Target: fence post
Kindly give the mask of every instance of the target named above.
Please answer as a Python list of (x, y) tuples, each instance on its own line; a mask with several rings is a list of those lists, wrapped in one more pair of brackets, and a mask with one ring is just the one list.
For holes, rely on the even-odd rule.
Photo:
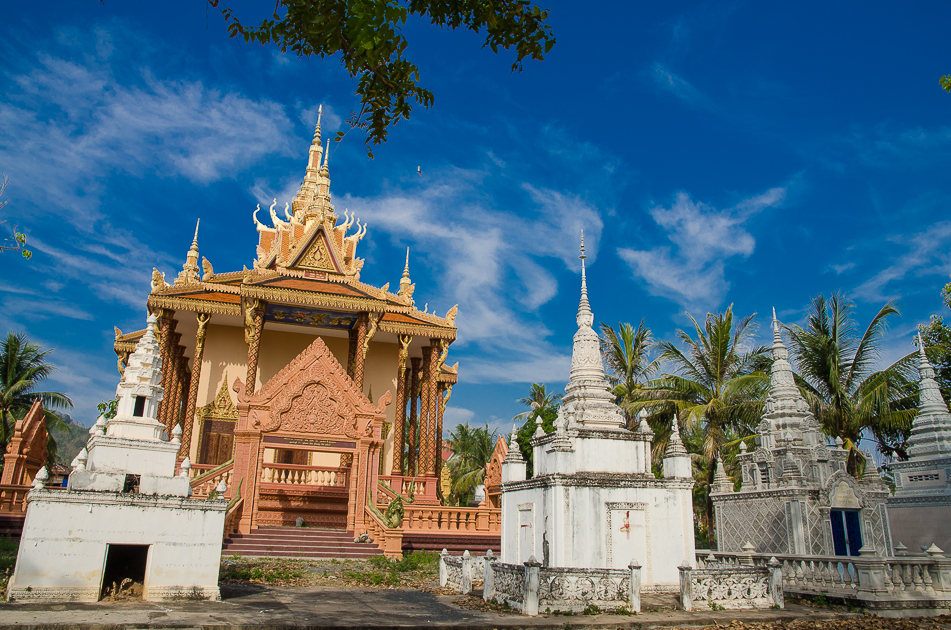
[(522, 613), (528, 616), (538, 616), (538, 594), (541, 562), (540, 564), (533, 555), (524, 564), (524, 591)]
[(443, 588), (446, 586), (448, 579), (448, 570), (446, 566), (445, 560), (448, 555), (448, 551), (445, 547), (440, 554), (439, 561), (439, 579), (440, 587)]
[(472, 566), (471, 557), (469, 551), (465, 550), (462, 557), (461, 568), (462, 575), (461, 578), (461, 594), (468, 594), (472, 589)]
[(492, 564), (494, 557), (492, 550), (488, 549), (485, 556), (483, 597), (484, 601), (492, 601), (495, 593), (494, 580), (494, 571)]
[(641, 583), (641, 565), (635, 557), (629, 564), (630, 575), (629, 594), (629, 606), (631, 611), (637, 613), (641, 611), (640, 589)]
[(770, 574), (769, 577), (769, 593), (774, 605), (780, 608), (784, 608), (784, 595), (783, 584), (782, 565), (775, 556), (770, 558), (768, 566)]
[(858, 592), (870, 594), (876, 596), (888, 594), (884, 582), (885, 565), (882, 558), (877, 556), (874, 548), (865, 545), (859, 551), (861, 557), (853, 560), (853, 564), (856, 568), (859, 580)]
[(693, 608), (692, 603), (693, 596), (692, 592), (691, 571), (692, 569), (687, 560), (684, 560), (684, 563), (678, 567), (679, 571), (680, 585), (681, 605), (685, 611), (692, 611)]

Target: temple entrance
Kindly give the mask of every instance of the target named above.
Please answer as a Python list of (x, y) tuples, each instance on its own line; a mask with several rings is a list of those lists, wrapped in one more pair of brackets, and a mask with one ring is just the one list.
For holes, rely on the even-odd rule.
[(863, 545), (860, 525), (859, 510), (832, 509), (831, 513), (834, 553), (838, 556), (860, 556), (859, 551)]
[(107, 549), (105, 566), (99, 599), (123, 597), (142, 597), (149, 549), (150, 545), (108, 544)]
[(238, 415), (237, 410), (234, 406), (228, 393), (226, 381), (222, 381), (222, 385), (213, 402), (199, 409), (196, 414), (197, 423), (200, 428), (199, 437), (198, 463), (215, 466), (228, 462), (234, 456), (234, 431), (237, 423)]

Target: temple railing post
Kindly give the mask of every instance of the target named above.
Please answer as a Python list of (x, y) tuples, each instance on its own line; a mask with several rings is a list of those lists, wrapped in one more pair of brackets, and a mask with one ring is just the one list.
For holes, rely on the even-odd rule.
[(641, 565), (637, 559), (632, 559), (628, 567), (630, 571), (629, 592), (629, 605), (631, 612), (638, 613), (641, 611), (641, 600), (640, 596), (641, 580)]
[(448, 579), (448, 570), (446, 566), (445, 560), (448, 555), (448, 551), (445, 547), (440, 553), (439, 562), (439, 583), (441, 588), (444, 588), (446, 586)]
[(770, 573), (769, 584), (769, 594), (774, 606), (780, 608), (784, 608), (784, 598), (783, 583), (782, 566), (776, 557), (771, 557), (768, 564)]
[(534, 556), (530, 556), (529, 560), (524, 563), (524, 589), (522, 613), (528, 616), (538, 616), (538, 593), (540, 578), (540, 571), (541, 563), (536, 560)]
[(693, 599), (691, 573), (692, 568), (686, 559), (683, 564), (678, 567), (679, 571), (680, 585), (680, 596), (682, 608), (686, 611), (694, 610), (692, 604)]
[(484, 575), (483, 598), (487, 602), (493, 600), (495, 594), (494, 571), (492, 564), (495, 559), (492, 550), (488, 549), (485, 556)]
[(461, 570), (462, 574), (461, 579), (461, 594), (469, 594), (472, 590), (472, 565), (471, 556), (468, 550), (465, 550), (462, 557)]

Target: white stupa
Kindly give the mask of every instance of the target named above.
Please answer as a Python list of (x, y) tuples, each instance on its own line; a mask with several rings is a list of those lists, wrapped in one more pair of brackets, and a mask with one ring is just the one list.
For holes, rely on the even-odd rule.
[(546, 435), (539, 426), (533, 440), (534, 477), (526, 480), (526, 465), (514, 441), (502, 468), (502, 562), (521, 563), (533, 556), (545, 566), (558, 567), (627, 569), (633, 559), (642, 566), (643, 590), (678, 590), (680, 564), (694, 564), (695, 549), (691, 492), (693, 487), (690, 458), (683, 447), (676, 422), (664, 461), (664, 478), (658, 479), (651, 473), (652, 432), (642, 414), (637, 431), (629, 431), (605, 377), (598, 336), (593, 327), (594, 317), (588, 302), (582, 234), (582, 282), (569, 381), (554, 432)]
[(101, 416), (92, 428), (87, 446), (76, 456), (66, 489), (45, 488), (40, 474), (27, 497), (28, 505), (16, 566), (6, 595), (10, 600), (97, 601), (104, 590), (127, 579), (141, 583), (143, 598), (155, 601), (184, 598), (219, 599), (218, 578), (226, 499), (193, 500), (187, 474), (176, 475), (175, 467), (181, 429), (176, 426), (171, 441), (155, 417), (162, 394), (160, 349), (153, 330), (157, 318), (152, 315), (145, 335), (138, 343), (117, 389), (117, 417), (107, 420)]

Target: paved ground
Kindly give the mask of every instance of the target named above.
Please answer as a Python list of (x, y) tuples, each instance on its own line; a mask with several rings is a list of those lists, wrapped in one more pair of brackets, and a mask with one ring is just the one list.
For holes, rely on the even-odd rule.
[(645, 600), (644, 608), (656, 608), (660, 612), (645, 612), (636, 616), (583, 615), (528, 618), (516, 613), (500, 613), (469, 610), (460, 605), (466, 600), (458, 595), (439, 595), (407, 589), (362, 589), (327, 587), (289, 587), (223, 586), (221, 602), (188, 602), (161, 604), (132, 600), (91, 604), (0, 604), (0, 628), (62, 628), (109, 629), (153, 627), (180, 628), (336, 628), (365, 628), (450, 626), (461, 628), (618, 628), (646, 628), (675, 626), (728, 625), (735, 620), (751, 624), (809, 619), (829, 621), (855, 619), (857, 615), (812, 608), (793, 604), (782, 610), (688, 613), (667, 608), (670, 602)]

